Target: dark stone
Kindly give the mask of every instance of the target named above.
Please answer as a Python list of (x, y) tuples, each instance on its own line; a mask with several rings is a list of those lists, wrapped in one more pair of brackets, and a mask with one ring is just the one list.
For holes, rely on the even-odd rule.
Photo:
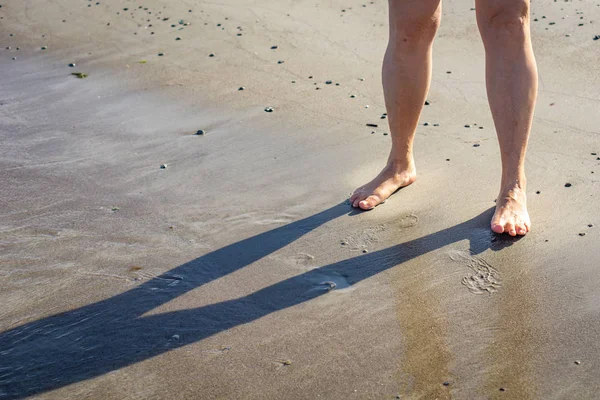
[(572, 184), (571, 183), (567, 183), (563, 186), (566, 187), (567, 187), (567, 188), (572, 186)]
[(373, 127), (377, 128), (378, 126), (377, 124), (369, 123), (368, 123), (365, 125), (369, 127)]
[(270, 112), (269, 113), (274, 111), (275, 110), (271, 107), (267, 107), (263, 110), (266, 112)]
[(431, 104), (427, 101), (425, 101), (424, 105), (429, 105)]
[(480, 147), (480, 144), (476, 143), (472, 145), (474, 146), (472, 147)]
[(273, 50), (278, 48), (278, 46), (276, 45), (272, 45), (274, 46), (271, 46), (272, 51)]
[(196, 134), (197, 135), (204, 135), (205, 133), (205, 131), (201, 129), (197, 131)]

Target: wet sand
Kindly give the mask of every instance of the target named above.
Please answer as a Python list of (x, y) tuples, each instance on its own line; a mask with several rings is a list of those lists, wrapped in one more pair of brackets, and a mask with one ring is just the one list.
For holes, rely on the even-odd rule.
[(594, 66), (600, 55), (600, 7), (590, 2), (534, 2), (534, 46), (540, 70), (540, 91), (527, 163), (529, 205), (534, 230), (521, 240), (494, 235), (488, 229), (500, 175), (499, 154), (485, 92), (483, 51), (470, 1), (445, 1), (442, 25), (434, 46), (433, 82), (415, 142), (419, 179), (372, 212), (358, 212), (345, 203), (350, 193), (382, 168), (389, 146), (379, 72), (387, 34), (387, 12), (384, 2), (219, 2), (49, 1), (29, 2), (3, 1), (0, 10), (0, 318), (0, 398), (236, 398), (419, 399), (443, 398), (593, 399), (600, 389), (599, 200), (600, 148), (598, 115), (600, 78)]

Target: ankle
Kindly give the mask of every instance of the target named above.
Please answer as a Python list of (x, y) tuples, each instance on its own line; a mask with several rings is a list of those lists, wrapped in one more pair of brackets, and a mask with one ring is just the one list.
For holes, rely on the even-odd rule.
[(512, 190), (525, 192), (526, 188), (526, 178), (524, 174), (519, 174), (519, 175), (508, 177), (503, 177), (501, 181), (501, 191), (505, 192)]
[(411, 153), (403, 153), (399, 154), (392, 151), (389, 156), (387, 161), (387, 165), (390, 169), (399, 173), (407, 171), (411, 171), (415, 170), (415, 166), (413, 157)]

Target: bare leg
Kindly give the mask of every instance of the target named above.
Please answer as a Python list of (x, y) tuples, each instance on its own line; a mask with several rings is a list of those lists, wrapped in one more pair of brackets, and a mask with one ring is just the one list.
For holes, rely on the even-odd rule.
[(491, 227), (494, 232), (501, 233), (505, 232), (513, 236), (526, 234), (530, 230), (531, 224), (526, 205), (526, 179), (524, 169), (524, 163), (537, 92), (537, 69), (531, 43), (530, 28), (529, 0), (476, 0), (477, 20), (486, 51), (486, 78), (488, 97), (500, 145), (502, 166), (502, 176), (499, 195), (497, 199), (496, 210), (491, 222)]
[(385, 100), (392, 140), (392, 147), (386, 166), (373, 180), (355, 190), (350, 199), (353, 206), (366, 210), (374, 208), (401, 187), (411, 184), (416, 178), (416, 171), (413, 156), (413, 138), (429, 87), (431, 76), (431, 53), (432, 43), (441, 18), (441, 0), (389, 0), (390, 31), (388, 44), (383, 63), (382, 74)]

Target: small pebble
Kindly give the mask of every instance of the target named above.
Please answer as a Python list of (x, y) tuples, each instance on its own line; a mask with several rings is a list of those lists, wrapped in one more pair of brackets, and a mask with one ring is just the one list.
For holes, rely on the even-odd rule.
[(285, 62), (283, 60), (279, 60), (278, 63), (278, 64), (282, 64)]
[(439, 123), (434, 123), (433, 126), (436, 127), (440, 125)]
[(430, 124), (427, 122), (426, 122), (422, 125), (427, 126)]
[(472, 147), (480, 147), (480, 144), (476, 143), (472, 145), (474, 146)]
[(240, 87), (239, 86), (238, 91), (242, 91), (245, 90), (245, 87), (241, 86), (243, 87)]
[(427, 101), (425, 101), (424, 105), (429, 105), (431, 104)]
[(332, 81), (331, 80), (327, 80), (326, 82), (325, 80), (325, 84), (332, 84)]
[(205, 133), (205, 131), (201, 129), (197, 131), (196, 134), (197, 135), (204, 135)]
[(366, 253), (369, 251), (367, 249), (363, 249), (362, 252), (362, 253)]
[(589, 228), (593, 227), (593, 224), (588, 224), (588, 227), (591, 227)]
[(71, 63), (67, 65), (70, 67), (74, 67), (77, 65), (75, 63)]
[(273, 50), (278, 48), (278, 46), (276, 45), (272, 45), (274, 46), (271, 46), (272, 51)]
[(463, 126), (466, 128), (470, 128), (472, 126), (467, 124)]
[(576, 360), (573, 362), (577, 365), (580, 365), (581, 363), (581, 361), (577, 360)]
[(566, 187), (570, 187), (573, 185), (571, 183), (567, 183), (563, 186)]
[(357, 96), (354, 95), (350, 95), (350, 98), (354, 98)]
[(503, 392), (507, 389), (504, 388), (499, 388), (499, 391)]
[(275, 110), (271, 107), (267, 107), (263, 110), (266, 112), (270, 112), (269, 113), (274, 111)]
[(174, 40), (179, 41), (181, 40), (181, 37), (175, 37), (177, 38)]
[(587, 235), (583, 232), (579, 233), (579, 236), (583, 236)]
[(167, 168), (167, 164), (161, 164), (160, 167), (162, 169), (166, 169)]
[(536, 194), (540, 194), (542, 192), (540, 191), (536, 191)]
[(214, 53), (210, 53), (209, 56), (209, 57), (213, 57), (216, 55)]
[(163, 55), (164, 57), (164, 53), (158, 53), (158, 56), (162, 57)]
[(383, 135), (386, 136), (389, 134), (386, 132), (384, 132)]
[(41, 50), (47, 50), (47, 46), (43, 46), (42, 45)]
[(449, 386), (450, 384), (450, 382), (446, 381), (447, 382), (443, 382), (444, 387), (445, 386)]
[(175, 340), (179, 340), (180, 339), (180, 335), (176, 334), (171, 337)]

